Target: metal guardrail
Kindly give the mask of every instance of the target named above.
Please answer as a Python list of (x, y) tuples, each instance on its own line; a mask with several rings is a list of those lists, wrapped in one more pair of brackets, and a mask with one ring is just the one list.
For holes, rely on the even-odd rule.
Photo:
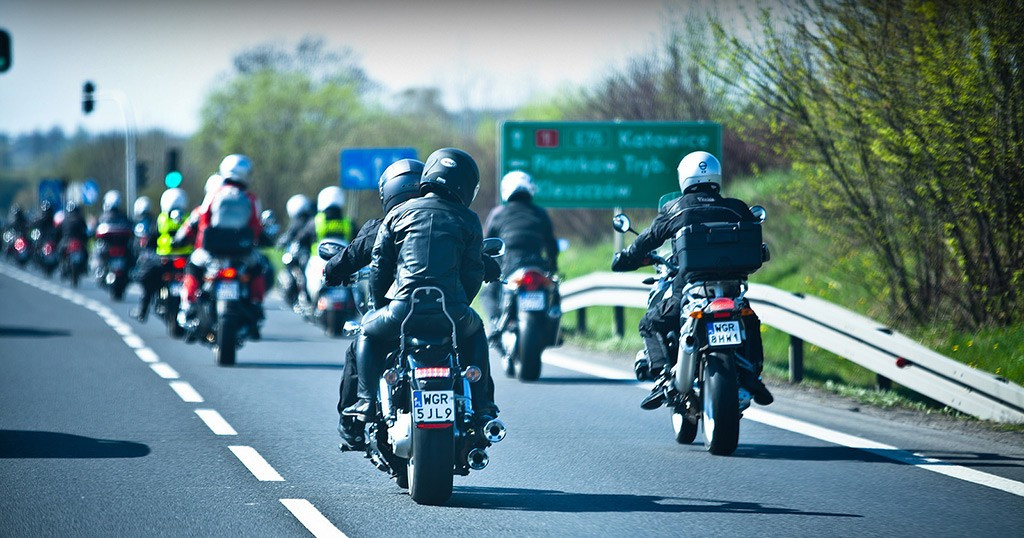
[[(791, 379), (798, 382), (800, 375), (793, 376), (794, 359), (802, 357), (801, 341), (806, 341), (866, 368), (945, 405), (980, 418), (999, 422), (1024, 423), (1024, 388), (1005, 379), (970, 367), (938, 353), (870, 319), (818, 298), (787, 292), (767, 285), (751, 284), (747, 296), (764, 323), (791, 335)], [(595, 273), (564, 282), (560, 287), (563, 311), (582, 311), (587, 307), (600, 306), (645, 308), (650, 287), (641, 282), (651, 274), (627, 273)]]

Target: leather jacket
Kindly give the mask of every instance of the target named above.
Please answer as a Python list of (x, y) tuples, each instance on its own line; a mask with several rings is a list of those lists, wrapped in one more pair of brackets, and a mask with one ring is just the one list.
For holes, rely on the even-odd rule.
[(536, 264), (553, 272), (557, 272), (558, 247), (550, 217), (544, 209), (526, 200), (518, 200), (514, 198), (505, 205), (494, 207), (487, 220), (485, 237), (499, 237), (506, 243), (506, 251), (502, 259), (503, 271), (507, 274), (525, 265)]

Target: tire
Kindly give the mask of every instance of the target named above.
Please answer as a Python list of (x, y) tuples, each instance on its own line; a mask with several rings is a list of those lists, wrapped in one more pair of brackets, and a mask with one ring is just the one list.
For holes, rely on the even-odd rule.
[(396, 475), (395, 477), (396, 483), (401, 489), (409, 489), (409, 475), (408, 471), (409, 469), (407, 460), (402, 460), (404, 463), (397, 465), (395, 469)]
[(231, 317), (225, 316), (219, 320), (217, 335), (217, 345), (215, 353), (216, 365), (225, 367), (232, 366), (236, 363), (236, 338), (238, 321)]
[(441, 505), (447, 502), (451, 497), (453, 485), (454, 453), (454, 435), (452, 427), (440, 429), (421, 429), (413, 426), (412, 455), (408, 463), (407, 472), (410, 495), (416, 503), (427, 505)]
[(703, 407), (702, 426), (704, 433), (704, 443), (707, 451), (715, 455), (730, 455), (737, 449), (739, 430), (739, 413), (737, 379), (733, 359), (728, 354), (712, 353), (705, 360), (704, 383), (702, 394)]
[(545, 337), (547, 333), (545, 322), (542, 318), (543, 312), (530, 312), (520, 317), (518, 343), (518, 378), (523, 381), (535, 381), (540, 377), (541, 369), (541, 355), (545, 346)]
[(325, 331), (327, 335), (332, 338), (342, 337), (345, 320), (340, 311), (332, 309), (325, 313)]
[(80, 276), (80, 272), (76, 267), (72, 267), (70, 271), (70, 280), (72, 288), (77, 288), (79, 284)]
[(685, 416), (685, 408), (682, 404), (673, 410), (672, 419), (676, 442), (680, 444), (691, 444), (695, 439), (697, 434), (698, 428), (697, 424), (686, 419)]
[(177, 314), (180, 307), (180, 298), (168, 298), (166, 304), (166, 311), (164, 314), (168, 335), (175, 339), (181, 339), (184, 335), (184, 329), (177, 322)]
[(127, 285), (127, 280), (124, 276), (119, 278), (116, 278), (110, 289), (111, 298), (115, 301), (119, 302), (123, 301)]

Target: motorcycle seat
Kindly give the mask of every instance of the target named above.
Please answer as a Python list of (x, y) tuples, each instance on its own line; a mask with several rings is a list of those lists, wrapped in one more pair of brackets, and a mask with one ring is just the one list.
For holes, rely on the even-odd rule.
[(407, 337), (406, 340), (407, 345), (413, 347), (441, 346), (450, 345), (452, 341), (450, 336), (440, 337)]

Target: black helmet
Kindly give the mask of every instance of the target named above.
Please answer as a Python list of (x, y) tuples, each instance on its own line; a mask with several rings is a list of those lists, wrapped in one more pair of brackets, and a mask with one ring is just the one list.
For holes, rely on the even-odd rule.
[(424, 163), (415, 159), (403, 159), (393, 163), (385, 169), (380, 178), (378, 187), (382, 206), (385, 214), (399, 204), (416, 197), (420, 196), (420, 181), (424, 168)]
[(479, 189), (479, 171), (477, 165), (471, 156), (463, 150), (452, 148), (444, 148), (435, 151), (427, 158), (420, 184), (421, 193), (436, 192), (441, 195), (454, 199), (468, 206), (473, 202)]

